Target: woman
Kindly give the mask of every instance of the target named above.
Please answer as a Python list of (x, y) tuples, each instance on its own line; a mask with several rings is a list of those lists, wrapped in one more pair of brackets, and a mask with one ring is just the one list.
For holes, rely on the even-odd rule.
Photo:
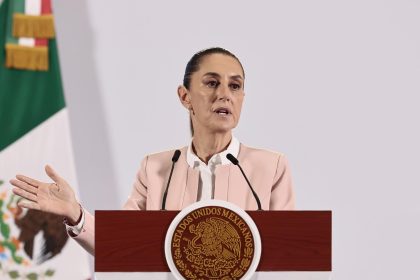
[[(294, 209), (294, 198), (289, 168), (285, 156), (279, 153), (248, 147), (240, 143), (231, 133), (238, 123), (244, 97), (244, 86), (245, 74), (239, 59), (233, 54), (223, 48), (210, 48), (195, 54), (187, 64), (183, 84), (177, 88), (180, 102), (189, 111), (191, 128), (193, 135), (192, 143), (187, 147), (183, 147), (173, 172), (165, 209), (176, 210), (181, 209), (199, 200), (216, 199), (229, 201), (247, 210), (257, 210), (257, 204), (240, 170), (225, 157), (229, 153), (237, 158), (261, 201), (263, 210), (287, 210)], [(78, 203), (71, 187), (49, 166), (45, 166), (46, 173), (56, 183), (45, 183), (19, 174), (11, 182), (15, 187), (12, 192), (24, 198), (18, 205), (26, 208), (35, 209), (60, 215), (64, 217), (69, 234), (87, 250), (94, 255), (94, 217)], [(167, 151), (146, 156), (143, 160), (135, 180), (132, 192), (124, 206), (124, 209), (137, 210), (161, 210), (162, 199), (171, 168), (174, 151)]]

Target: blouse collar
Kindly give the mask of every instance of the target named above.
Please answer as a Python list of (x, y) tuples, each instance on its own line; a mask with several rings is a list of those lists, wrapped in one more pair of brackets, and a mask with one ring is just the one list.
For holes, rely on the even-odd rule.
[[(232, 139), (227, 149), (221, 152), (216, 154), (211, 157), (208, 163), (208, 165), (226, 165), (231, 163), (226, 157), (226, 155), (230, 153), (237, 158), (239, 153), (240, 146), (240, 142), (233, 136), (232, 135)], [(187, 152), (187, 161), (188, 165), (192, 168), (196, 167), (201, 164), (202, 165), (207, 165), (193, 152), (192, 147), (192, 140), (191, 143), (188, 147)]]

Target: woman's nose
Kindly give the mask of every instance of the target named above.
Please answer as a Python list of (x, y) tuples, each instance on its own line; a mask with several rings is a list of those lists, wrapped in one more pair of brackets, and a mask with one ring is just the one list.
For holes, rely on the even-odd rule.
[(224, 100), (229, 101), (231, 98), (230, 93), (231, 95), (230, 89), (228, 85), (220, 84), (218, 88), (217, 89), (216, 94), (217, 92), (217, 98), (220, 100)]

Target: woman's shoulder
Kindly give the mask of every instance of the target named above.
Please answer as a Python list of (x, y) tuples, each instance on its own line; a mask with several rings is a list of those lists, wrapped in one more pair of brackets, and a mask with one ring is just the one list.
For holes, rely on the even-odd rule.
[(281, 159), (285, 159), (285, 154), (281, 152), (271, 150), (262, 148), (252, 147), (246, 145), (242, 143), (241, 142), (238, 158), (241, 161), (262, 161), (267, 163), (272, 162), (277, 162)]
[(247, 155), (260, 156), (273, 156), (275, 157), (284, 156), (284, 153), (268, 149), (263, 148), (253, 147), (241, 143), (240, 148), (240, 153), (243, 153)]
[(172, 157), (173, 157), (176, 150), (180, 150), (181, 151), (180, 158), (186, 157), (187, 147), (188, 146), (183, 146), (185, 147), (175, 148), (158, 152), (150, 153), (145, 156), (145, 158), (147, 161), (156, 162), (167, 162), (171, 164), (172, 162)]

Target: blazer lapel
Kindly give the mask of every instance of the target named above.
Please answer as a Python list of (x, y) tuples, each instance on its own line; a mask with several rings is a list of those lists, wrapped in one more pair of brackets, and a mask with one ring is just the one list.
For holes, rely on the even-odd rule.
[(180, 209), (182, 209), (191, 204), (197, 201), (197, 195), (199, 180), (199, 171), (191, 168), (190, 168), (187, 163), (186, 173), (185, 171), (186, 177), (186, 181), (183, 186), (185, 186), (184, 191), (182, 197), (181, 195), (182, 200), (180, 204), (181, 205)]
[[(185, 159), (185, 156), (181, 152), (181, 156), (178, 161), (175, 165), (173, 172), (171, 181), (169, 187), (166, 204), (166, 209), (171, 210), (178, 210), (182, 209), (182, 203), (185, 192), (185, 188), (187, 180), (187, 173), (188, 165)], [(167, 176), (169, 177), (165, 180), (169, 180), (170, 169), (169, 167), (166, 177)], [(165, 186), (166, 188), (167, 181), (165, 181)]]
[(215, 174), (215, 182), (214, 199), (228, 201), (229, 181), (230, 174), (231, 164), (227, 164), (229, 165), (220, 165), (216, 167)]

